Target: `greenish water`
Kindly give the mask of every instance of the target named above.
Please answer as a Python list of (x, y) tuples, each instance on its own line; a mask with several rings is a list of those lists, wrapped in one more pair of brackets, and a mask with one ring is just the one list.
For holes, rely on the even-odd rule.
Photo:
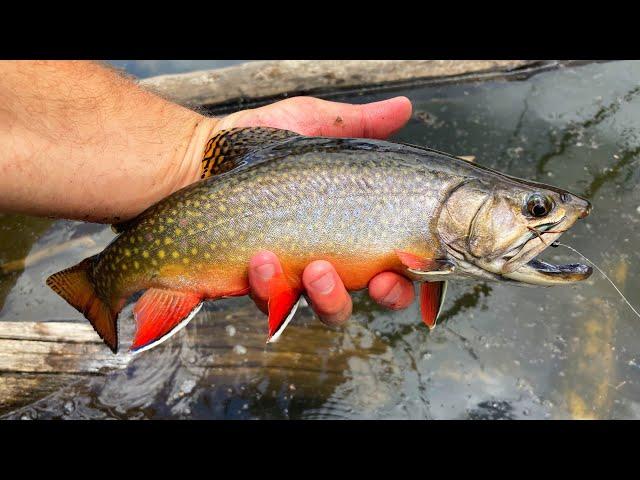
[[(304, 308), (276, 345), (268, 348), (255, 335), (264, 331), (264, 318), (246, 298), (216, 302), (170, 341), (135, 358), (126, 369), (69, 385), (48, 398), (9, 415), (18, 418), (589, 418), (640, 418), (640, 322), (599, 274), (595, 273), (588, 281), (576, 286), (545, 289), (516, 287), (493, 283), (457, 283), (450, 285), (442, 325), (430, 333), (421, 325), (417, 306), (395, 314), (375, 307), (362, 292), (357, 294), (353, 318), (343, 330), (320, 329), (309, 308)], [(593, 213), (562, 237), (562, 241), (580, 250), (612, 277), (634, 306), (640, 305), (639, 259), (640, 191), (640, 62), (613, 62), (561, 69), (540, 74), (523, 81), (501, 81), (419, 88), (400, 92), (413, 100), (414, 117), (395, 139), (462, 155), (474, 155), (478, 163), (521, 177), (554, 184), (592, 199)], [(0, 263), (71, 241), (69, 249), (0, 279), (0, 321), (66, 319), (85, 322), (43, 284), (47, 275), (75, 263), (107, 244), (114, 234), (104, 226), (6, 216), (0, 218)], [(580, 261), (571, 251), (559, 248), (546, 252), (544, 258), (557, 263)], [(335, 98), (342, 101), (363, 102), (389, 97), (389, 93)], [(126, 334), (130, 334), (131, 310), (129, 306), (120, 317)], [(202, 338), (208, 334), (218, 335), (216, 348)], [(88, 236), (95, 244), (73, 242)], [(241, 312), (243, 320), (235, 323), (236, 312)]]

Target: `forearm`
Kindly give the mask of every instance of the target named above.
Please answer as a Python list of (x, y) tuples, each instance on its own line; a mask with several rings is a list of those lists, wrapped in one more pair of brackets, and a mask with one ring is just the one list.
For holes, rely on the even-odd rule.
[(89, 62), (0, 62), (0, 211), (6, 211), (110, 223), (131, 218), (165, 196), (197, 179), (204, 146), (214, 127), (215, 121), (145, 91), (129, 80), (105, 67)]

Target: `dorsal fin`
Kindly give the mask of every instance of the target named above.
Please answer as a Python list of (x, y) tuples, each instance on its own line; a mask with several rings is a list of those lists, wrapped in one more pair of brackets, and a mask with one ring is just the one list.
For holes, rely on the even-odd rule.
[(140, 218), (136, 217), (132, 219), (113, 224), (111, 224), (111, 229), (114, 233), (119, 234), (125, 231), (135, 224), (139, 222), (139, 219)]
[(246, 128), (236, 128), (220, 131), (208, 141), (202, 161), (201, 174), (201, 179), (227, 172), (243, 165), (243, 157), (250, 152), (274, 145), (290, 138), (300, 136), (296, 133), (288, 130), (265, 127), (248, 127)]

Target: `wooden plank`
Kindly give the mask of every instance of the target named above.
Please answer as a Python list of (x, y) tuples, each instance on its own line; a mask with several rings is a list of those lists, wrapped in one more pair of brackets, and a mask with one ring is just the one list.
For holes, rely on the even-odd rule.
[[(390, 355), (387, 345), (376, 337), (367, 341), (365, 346), (353, 343), (346, 330), (331, 330), (316, 320), (308, 308), (301, 309), (295, 323), (289, 326), (282, 341), (266, 345), (266, 317), (246, 300), (236, 300), (234, 305), (223, 305), (233, 311), (205, 309), (187, 328), (158, 349), (168, 349), (169, 355), (180, 357), (188, 351), (190, 368), (196, 368), (218, 385), (234, 385), (238, 382), (265, 377), (293, 384), (310, 385), (327, 394), (344, 379), (345, 364), (354, 359), (377, 355), (383, 358)], [(132, 335), (133, 320), (128, 312), (120, 319), (121, 345), (122, 354), (114, 355), (105, 347), (90, 325), (84, 322), (59, 321), (51, 322), (0, 322), (0, 415), (7, 414), (89, 377), (104, 375), (131, 365), (135, 368), (149, 369), (157, 356), (156, 350), (135, 356), (125, 352)], [(368, 372), (354, 373), (366, 383)], [(324, 355), (329, 348), (336, 352), (330, 356)], [(364, 334), (372, 335), (359, 326)]]
[(89, 343), (102, 344), (102, 340), (97, 336), (91, 325), (86, 322), (55, 321), (45, 322), (35, 322), (23, 321), (19, 322), (3, 321), (0, 324), (0, 340), (35, 340), (45, 342), (58, 342)]
[(45, 377), (37, 374), (18, 374), (0, 373), (0, 415), (30, 404), (43, 398), (53, 393), (66, 386), (83, 379), (82, 375), (49, 375)]
[(461, 76), (473, 73), (505, 71), (541, 63), (529, 60), (349, 60), (331, 61), (283, 60), (277, 61), (256, 61), (220, 69), (192, 72), (183, 74), (163, 75), (141, 80), (141, 85), (167, 98), (186, 105), (197, 106), (219, 104), (234, 101), (246, 101), (285, 94), (310, 94), (324, 90), (352, 88), (414, 80)]
[(84, 342), (78, 343), (25, 340), (16, 340), (0, 339), (0, 372), (41, 373), (81, 373), (85, 374), (98, 373), (103, 369), (124, 367), (129, 359), (127, 354), (114, 355), (101, 344)]

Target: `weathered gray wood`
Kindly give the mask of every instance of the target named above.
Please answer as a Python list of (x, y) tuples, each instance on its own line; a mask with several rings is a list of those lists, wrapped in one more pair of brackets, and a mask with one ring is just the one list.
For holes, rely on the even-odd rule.
[(0, 373), (0, 415), (14, 410), (17, 408), (28, 405), (49, 395), (66, 386), (83, 379), (82, 375), (71, 375), (65, 374), (44, 376), (37, 374)]
[(94, 344), (101, 344), (102, 342), (93, 329), (88, 323), (67, 322), (63, 321), (41, 322), (32, 322), (24, 321), (18, 322), (4, 321), (0, 323), (0, 340), (10, 341), (31, 340), (46, 342), (96, 343)]
[(80, 380), (88, 375), (102, 374), (114, 369), (126, 367), (131, 355), (113, 355), (106, 349), (90, 325), (82, 323), (70, 322), (5, 322), (0, 322), (0, 414), (30, 403), (46, 396), (67, 385)]
[(530, 60), (351, 60), (347, 61), (313, 60), (294, 60), (290, 61), (263, 61), (251, 62), (220, 69), (192, 72), (184, 74), (164, 75), (142, 80), (140, 84), (168, 98), (186, 105), (196, 106), (217, 104), (237, 100), (248, 100), (279, 95), (289, 92), (312, 93), (317, 90), (336, 88), (358, 87), (412, 80), (446, 77), (492, 71), (505, 71), (538, 63)]
[[(234, 384), (234, 379), (268, 375), (273, 380), (281, 379), (300, 384), (317, 384), (317, 389), (328, 392), (343, 380), (343, 372), (348, 361), (354, 357), (376, 355), (384, 357), (389, 354), (387, 345), (375, 337), (365, 346), (360, 345), (342, 348), (328, 358), (317, 353), (336, 346), (336, 333), (317, 321), (311, 321), (311, 313), (307, 308), (301, 311), (296, 323), (287, 328), (285, 341), (266, 345), (266, 317), (247, 301), (229, 312), (205, 310), (184, 330), (160, 348), (168, 348), (171, 355), (179, 356), (184, 348), (195, 357), (189, 362), (190, 367), (204, 369), (220, 384)], [(0, 322), (0, 415), (6, 414), (47, 396), (88, 376), (104, 375), (137, 362), (137, 366), (147, 365), (152, 357), (143, 353), (136, 357), (126, 352), (132, 328), (131, 315), (123, 315), (120, 321), (120, 331), (124, 332), (121, 347), (122, 353), (112, 354), (88, 324), (68, 321), (44, 322)], [(338, 338), (341, 345), (351, 343), (346, 331), (338, 330)], [(354, 375), (366, 377), (368, 372)]]

